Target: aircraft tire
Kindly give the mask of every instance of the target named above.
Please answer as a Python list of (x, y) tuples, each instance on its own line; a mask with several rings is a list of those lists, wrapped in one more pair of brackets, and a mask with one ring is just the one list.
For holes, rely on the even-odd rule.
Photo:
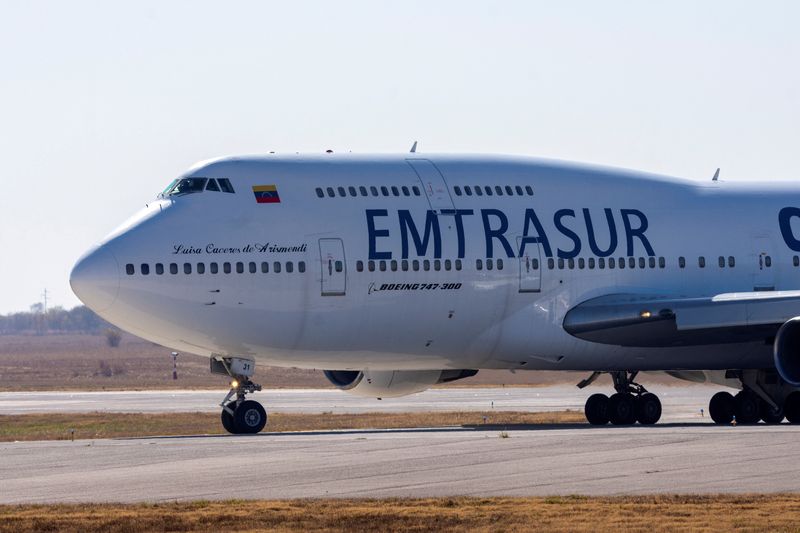
[(737, 422), (741, 424), (757, 424), (760, 418), (759, 397), (751, 391), (746, 389), (739, 392), (735, 397), (735, 410)]
[(608, 411), (608, 406), (609, 398), (604, 394), (597, 393), (590, 396), (585, 403), (585, 415), (588, 422), (592, 425), (604, 425), (609, 422)]
[(261, 404), (253, 400), (245, 400), (238, 406), (234, 412), (234, 423), (238, 434), (255, 434), (260, 432), (265, 427), (267, 420), (267, 416), (266, 412)]
[(770, 406), (767, 402), (760, 398), (759, 397), (760, 417), (765, 423), (770, 425), (779, 424), (784, 420), (784, 412), (783, 408), (775, 409)]
[[(237, 434), (235, 423), (233, 415), (229, 414), (224, 408), (221, 413), (221, 421), (224, 429), (232, 434)], [(236, 406), (236, 402), (234, 401), (228, 403), (227, 407), (235, 411)]]
[(635, 398), (632, 394), (624, 393), (615, 393), (609, 398), (608, 409), (608, 413), (609, 421), (614, 425), (633, 425), (636, 421), (636, 403)]
[(636, 399), (635, 409), (636, 413), (636, 419), (640, 424), (647, 425), (652, 425), (658, 422), (662, 413), (662, 406), (658, 397), (652, 393), (644, 393)]
[(733, 395), (726, 391), (722, 391), (715, 394), (711, 399), (709, 405), (709, 415), (716, 424), (722, 425), (731, 423), (735, 415), (735, 400)]
[(793, 424), (800, 424), (800, 391), (796, 391), (789, 394), (784, 403), (784, 413), (787, 420)]

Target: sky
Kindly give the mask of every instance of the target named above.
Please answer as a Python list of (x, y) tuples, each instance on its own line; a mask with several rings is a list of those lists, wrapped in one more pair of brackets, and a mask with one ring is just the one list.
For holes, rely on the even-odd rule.
[(48, 304), (71, 307), (80, 303), (68, 288), (69, 271), (77, 258), (195, 162), (217, 156), (269, 152), (406, 152), (416, 139), (420, 152), (507, 153), (588, 162), (708, 181), (719, 166), (722, 180), (798, 180), (800, 125), (800, 1), (690, 1), (654, 2), (620, 1), (540, 1), (266, 2), (144, 1), (116, 2), (3, 0), (0, 9), (0, 314), (27, 309), (48, 291)]

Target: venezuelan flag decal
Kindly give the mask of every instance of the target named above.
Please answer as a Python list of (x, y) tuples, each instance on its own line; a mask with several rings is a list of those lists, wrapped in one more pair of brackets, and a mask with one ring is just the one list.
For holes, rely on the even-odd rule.
[(280, 203), (280, 198), (277, 189), (275, 185), (260, 185), (252, 187), (257, 203)]

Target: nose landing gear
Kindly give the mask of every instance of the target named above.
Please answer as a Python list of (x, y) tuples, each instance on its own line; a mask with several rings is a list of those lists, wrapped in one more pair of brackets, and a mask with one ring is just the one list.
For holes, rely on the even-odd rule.
[(259, 402), (246, 399), (246, 394), (262, 390), (261, 385), (251, 382), (250, 377), (254, 371), (255, 364), (253, 360), (234, 357), (211, 356), (211, 373), (226, 374), (233, 378), (230, 390), (220, 405), (222, 406), (221, 419), (222, 425), (231, 434), (252, 434), (259, 433), (265, 426), (267, 422), (267, 413)]
[[(585, 415), (591, 425), (604, 425), (609, 422), (614, 425), (631, 425), (637, 422), (644, 425), (651, 425), (656, 423), (660, 418), (662, 410), (661, 403), (656, 395), (647, 391), (643, 386), (633, 382), (638, 372), (610, 371), (616, 392), (610, 398), (603, 394), (595, 394), (589, 397), (585, 405)], [(590, 377), (578, 384), (578, 387), (583, 388), (590, 384), (599, 376), (601, 372), (595, 372)]]

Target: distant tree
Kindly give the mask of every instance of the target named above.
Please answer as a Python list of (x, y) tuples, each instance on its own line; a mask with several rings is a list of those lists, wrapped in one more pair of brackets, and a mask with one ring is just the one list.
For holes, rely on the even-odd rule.
[(122, 336), (120, 331), (115, 328), (107, 328), (104, 332), (107, 342), (110, 347), (118, 347), (121, 341)]
[(69, 310), (54, 306), (45, 313), (42, 304), (33, 304), (29, 312), (19, 312), (6, 315), (0, 315), (0, 335), (17, 334), (82, 333), (100, 334), (112, 326), (85, 306), (78, 306)]

